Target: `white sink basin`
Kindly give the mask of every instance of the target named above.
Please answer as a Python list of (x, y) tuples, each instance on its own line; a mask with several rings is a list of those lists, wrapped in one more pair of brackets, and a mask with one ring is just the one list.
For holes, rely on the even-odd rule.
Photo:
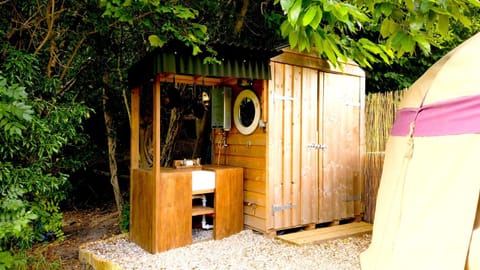
[(215, 188), (215, 172), (213, 171), (201, 170), (196, 170), (192, 171), (192, 191), (210, 190)]

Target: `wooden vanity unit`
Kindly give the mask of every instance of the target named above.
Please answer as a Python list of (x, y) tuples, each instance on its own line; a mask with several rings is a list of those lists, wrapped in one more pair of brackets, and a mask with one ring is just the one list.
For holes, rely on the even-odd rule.
[(243, 169), (239, 167), (204, 165), (201, 170), (215, 171), (215, 188), (211, 190), (204, 190), (195, 192), (196, 194), (207, 193), (213, 193), (213, 207), (192, 206), (192, 169), (181, 169), (161, 168), (159, 177), (154, 177), (154, 170), (136, 169), (132, 171), (131, 193), (130, 240), (136, 243), (148, 252), (155, 253), (191, 244), (192, 240), (192, 216), (207, 214), (213, 214), (213, 239), (220, 239), (239, 232), (243, 229)]

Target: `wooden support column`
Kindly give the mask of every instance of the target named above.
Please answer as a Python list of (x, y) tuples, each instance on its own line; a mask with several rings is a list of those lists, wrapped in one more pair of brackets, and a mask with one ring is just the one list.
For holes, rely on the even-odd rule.
[[(135, 177), (134, 170), (138, 169), (139, 163), (139, 146), (140, 110), (140, 87), (136, 87), (132, 90), (131, 97), (131, 108), (130, 131), (131, 136), (130, 141), (130, 187), (134, 187), (134, 181), (136, 181)], [(129, 219), (130, 227), (130, 231), (132, 231), (132, 224), (135, 224), (134, 216), (130, 214), (130, 221)], [(131, 209), (134, 204), (133, 196), (130, 194), (130, 205)], [(130, 191), (132, 192), (132, 188)]]
[(261, 120), (265, 123), (269, 122), (268, 121), (268, 99), (269, 83), (267, 80), (263, 80), (263, 86), (261, 96), (261, 112), (262, 110), (261, 116)]
[(155, 202), (153, 202), (154, 210), (154, 221), (153, 228), (154, 232), (152, 240), (154, 243), (155, 248), (154, 253), (159, 251), (158, 248), (158, 244), (161, 240), (160, 239), (159, 225), (161, 221), (161, 217), (158, 211), (159, 207), (161, 207), (160, 202), (161, 193), (160, 184), (161, 176), (160, 171), (161, 149), (161, 129), (160, 125), (161, 119), (161, 105), (160, 101), (161, 89), (161, 77), (157, 74), (153, 87), (153, 131), (153, 145), (154, 149), (153, 154), (153, 174), (154, 192), (155, 196), (151, 199)]
[(154, 251), (154, 244), (152, 240), (154, 233), (153, 225), (154, 221), (153, 212), (154, 214), (154, 205), (151, 198), (155, 197), (153, 175), (152, 170), (143, 168), (139, 168), (140, 155), (139, 146), (140, 122), (140, 87), (132, 89), (131, 104), (131, 152), (130, 185), (130, 240), (136, 243), (143, 248), (150, 252)]
[(131, 163), (130, 165), (131, 171), (138, 168), (139, 164), (139, 136), (140, 124), (139, 126), (140, 120), (140, 89), (141, 88), (137, 87), (132, 90), (131, 99), (131, 114), (130, 125), (131, 137), (130, 141), (131, 155)]
[(158, 75), (155, 80), (153, 90), (153, 131), (153, 145), (154, 149), (153, 156), (153, 166), (155, 177), (158, 179), (160, 176), (161, 144), (161, 129), (160, 125), (161, 113), (161, 106), (160, 99), (161, 91), (160, 87), (161, 83), (161, 77)]

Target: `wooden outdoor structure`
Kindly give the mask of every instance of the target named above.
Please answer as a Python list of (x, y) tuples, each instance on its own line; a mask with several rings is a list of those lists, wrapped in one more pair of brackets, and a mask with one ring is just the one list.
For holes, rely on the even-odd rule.
[[(264, 77), (269, 63), (264, 59), (237, 52), (234, 57), (228, 57), (234, 53), (223, 56), (224, 66), (231, 67), (228, 71), (219, 69), (218, 66), (203, 66), (201, 57), (189, 57), (187, 53), (182, 54), (175, 48), (169, 51), (155, 51), (132, 67), (129, 72), (129, 80), (132, 91), (131, 98), (131, 153), (130, 176), (130, 239), (149, 252), (155, 253), (182, 246), (192, 243), (192, 217), (199, 215), (213, 215), (213, 239), (220, 239), (239, 232), (243, 229), (243, 167), (205, 164), (198, 166), (180, 169), (160, 167), (161, 149), (161, 132), (160, 119), (162, 99), (161, 92), (162, 85), (169, 83), (196, 84), (216, 86), (223, 85), (234, 85), (238, 82), (234, 75), (246, 73), (256, 77)], [(207, 190), (192, 191), (193, 170), (199, 169), (213, 171), (215, 175), (215, 187)], [(213, 206), (199, 207), (193, 204), (193, 195), (208, 194), (213, 198)]]
[(239, 133), (234, 126), (226, 135), (226, 148), (221, 142), (224, 138), (223, 132), (219, 130), (215, 132), (215, 162), (244, 168), (244, 217), (246, 227), (268, 234), (274, 234), (280, 230), (297, 227), (313, 228), (316, 224), (327, 223), (336, 224), (345, 219), (355, 218), (359, 220), (364, 210), (363, 192), (364, 188), (363, 163), (365, 148), (364, 108), (365, 92), (365, 72), (353, 63), (345, 63), (342, 70), (331, 68), (329, 64), (314, 54), (301, 54), (285, 48), (282, 54), (272, 58), (270, 63), (272, 75), (270, 80), (257, 82), (253, 87), (261, 99), (263, 127), (258, 127), (253, 134), (246, 136)]
[(160, 75), (156, 77), (153, 89), (153, 108), (153, 167), (141, 166), (140, 132), (142, 123), (140, 109), (140, 88), (136, 88), (132, 91), (131, 152), (130, 213), (130, 239), (149, 252), (154, 253), (190, 244), (192, 243), (192, 216), (207, 214), (215, 215), (213, 239), (220, 239), (241, 231), (243, 227), (242, 211), (243, 169), (224, 166), (203, 166), (203, 170), (215, 171), (216, 185), (214, 190), (208, 190), (202, 193), (212, 193), (214, 198), (214, 207), (203, 209), (208, 212), (202, 212), (192, 206), (192, 169), (185, 169), (161, 168), (159, 164), (160, 156), (160, 133), (160, 124), (158, 120), (160, 115), (160, 100), (159, 95), (161, 82), (164, 78)]
[[(192, 172), (188, 169), (161, 168), (159, 164), (161, 149), (160, 127), (161, 87), (163, 83), (182, 83), (232, 87), (234, 100), (246, 87), (255, 92), (260, 102), (261, 113), (258, 125), (251, 134), (246, 135), (233, 123), (230, 129), (215, 128), (212, 133), (212, 164), (203, 165), (203, 169), (215, 171), (218, 176), (216, 180), (214, 215), (214, 238), (218, 239), (240, 231), (244, 226), (267, 234), (274, 234), (280, 230), (302, 226), (312, 228), (321, 223), (335, 224), (344, 219), (360, 218), (364, 211), (363, 194), (364, 122), (365, 74), (355, 63), (345, 63), (342, 70), (331, 68), (329, 64), (314, 54), (301, 54), (285, 48), (280, 52), (253, 52), (245, 54), (236, 49), (225, 55), (223, 68), (205, 66), (198, 59), (185, 57), (177, 53), (155, 55), (133, 67), (129, 75), (132, 90), (131, 111), (131, 196), (130, 239), (152, 253), (161, 251), (191, 243), (191, 217), (194, 210), (191, 203)], [(145, 161), (144, 142), (150, 142), (151, 148), (146, 150), (152, 154), (152, 167)], [(250, 81), (249, 85), (240, 84), (241, 80)]]

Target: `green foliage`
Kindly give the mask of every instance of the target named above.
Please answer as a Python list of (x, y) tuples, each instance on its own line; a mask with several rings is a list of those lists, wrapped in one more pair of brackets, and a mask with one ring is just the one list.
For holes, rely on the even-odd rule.
[(66, 197), (62, 189), (66, 181), (66, 177), (54, 177), (45, 173), (40, 167), (33, 165), (29, 167), (21, 168), (10, 163), (1, 162), (0, 175), (3, 181), (0, 186), (0, 190), (4, 196), (0, 201), (0, 207), (1, 211), (0, 220), (1, 227), (0, 232), (0, 240), (1, 246), (7, 249), (12, 248), (27, 248), (32, 246), (35, 242), (45, 240), (48, 233), (58, 238), (62, 238), (63, 234), (61, 230), (61, 221), (62, 217), (59, 211), (58, 202)]
[(16, 185), (8, 187), (3, 186), (5, 190), (2, 190), (2, 197), (0, 200), (0, 239), (1, 247), (8, 248), (12, 248), (12, 239), (25, 240), (30, 240), (26, 233), (31, 229), (31, 224), (38, 216), (28, 209), (27, 202), (23, 201), (22, 197), (26, 192)]
[(452, 37), (449, 41), (444, 42), (441, 47), (433, 47), (428, 55), (418, 52), (413, 55), (405, 55), (399, 58), (393, 63), (389, 65), (380, 62), (373, 64), (371, 69), (367, 69), (368, 75), (366, 82), (366, 86), (368, 92), (380, 92), (384, 91), (405, 89), (418, 79), (428, 68), (451, 50), (470, 37), (480, 31), (480, 8), (473, 8), (472, 10), (475, 15), (470, 17), (471, 24), (468, 28), (457, 22), (453, 22), (450, 26)]
[(123, 234), (129, 232), (130, 220), (130, 204), (125, 204), (122, 210), (120, 225), (120, 228)]
[(13, 254), (10, 252), (2, 252), (0, 249), (0, 270), (10, 269), (21, 270), (53, 270), (62, 269), (62, 263), (61, 259), (57, 259), (53, 260), (51, 258), (47, 258), (45, 249), (38, 248), (31, 252), (25, 251), (18, 251)]
[(23, 122), (31, 121), (33, 112), (30, 106), (25, 104), (25, 102), (27, 95), (25, 91), (25, 87), (22, 87), (17, 84), (9, 85), (7, 83), (7, 79), (0, 74), (0, 128), (11, 137), (22, 136), (22, 130), (25, 129)]
[(5, 268), (12, 267), (11, 259), (16, 256), (13, 251), (31, 247), (35, 242), (49, 240), (46, 238), (62, 238), (62, 217), (58, 204), (65, 199), (65, 188), (68, 178), (67, 172), (75, 171), (81, 166), (75, 162), (64, 162), (69, 159), (69, 155), (61, 155), (65, 149), (84, 143), (86, 138), (79, 133), (79, 125), (90, 111), (84, 104), (59, 99), (54, 95), (58, 90), (59, 84), (57, 80), (39, 76), (38, 62), (34, 56), (11, 48), (6, 61), (0, 65), (0, 127), (7, 131), (0, 133), (0, 253)]
[(1, 246), (0, 248), (0, 270), (13, 269), (27, 269), (27, 259), (24, 253), (20, 252), (13, 253), (12, 251), (8, 251), (2, 250)]
[[(281, 35), (288, 38), (290, 46), (301, 51), (310, 51), (313, 47), (321, 55), (337, 66), (339, 60), (345, 61), (347, 57), (352, 59), (362, 66), (371, 68), (373, 63), (380, 61), (389, 64), (396, 58), (415, 53), (419, 49), (425, 54), (431, 53), (431, 45), (438, 46), (443, 42), (452, 38), (449, 24), (457, 22), (466, 27), (470, 27), (472, 23), (469, 17), (475, 7), (479, 7), (480, 3), (476, 0), (452, 0), (442, 1), (420, 0), (395, 1), (387, 0), (352, 0), (348, 1), (326, 0), (276, 0), (287, 15), (281, 26)], [(370, 31), (378, 34), (369, 39), (365, 36), (365, 31)]]
[(196, 55), (200, 53), (208, 40), (207, 27), (195, 21), (199, 13), (198, 10), (179, 4), (178, 1), (157, 1), (153, 0), (145, 1), (127, 1), (101, 0), (99, 5), (105, 9), (104, 17), (112, 18), (130, 25), (135, 28), (140, 27), (148, 38), (149, 45), (153, 47), (162, 47), (169, 41), (174, 40), (179, 41), (185, 45), (192, 48), (192, 54)]
[(6, 76), (7, 81), (11, 83), (18, 82), (25, 86), (31, 87), (39, 83), (39, 78), (37, 77), (40, 71), (39, 66), (39, 62), (37, 58), (33, 55), (6, 45), (6, 57), (3, 62), (3, 75)]
[(2, 249), (0, 246), (0, 270), (9, 269), (12, 267), (15, 261), (14, 257), (12, 253), (8, 251), (2, 251)]

